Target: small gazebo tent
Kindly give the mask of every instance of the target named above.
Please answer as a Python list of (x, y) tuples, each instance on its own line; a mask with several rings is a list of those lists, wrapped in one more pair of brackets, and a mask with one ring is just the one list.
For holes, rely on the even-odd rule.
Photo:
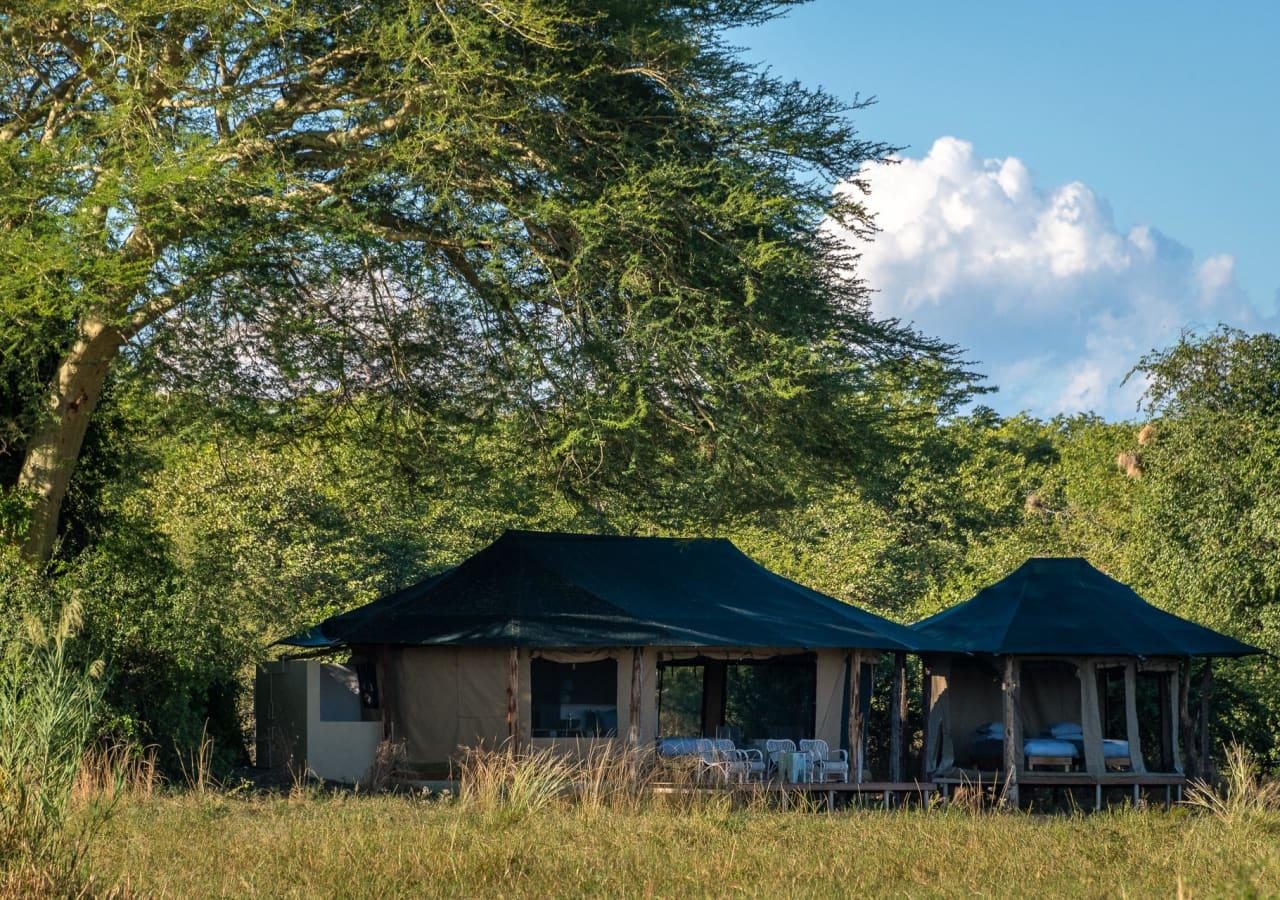
[[(1150, 605), (1129, 588), (1079, 558), (1034, 558), (971, 599), (912, 625), (925, 664), (926, 723), (924, 773), (927, 778), (967, 780), (995, 771), (1008, 786), (1010, 801), (1017, 802), (1017, 783), (1106, 784), (1110, 781), (1135, 786), (1158, 772), (1171, 778), (1149, 778), (1150, 784), (1175, 784), (1184, 773), (1177, 723), (1188, 719), (1186, 702), (1192, 657), (1240, 657), (1260, 650)], [(1144, 752), (1142, 732), (1158, 735), (1159, 745)]]
[(346, 651), (368, 685), (362, 689), (390, 738), (404, 742), (409, 761), (430, 768), (446, 763), (459, 747), (504, 742), (532, 746), (606, 739), (652, 746), (659, 736), (659, 679), (678, 670), (684, 684), (693, 684), (692, 668), (701, 675), (701, 713), (687, 726), (711, 737), (725, 724), (726, 680), (735, 672), (773, 666), (763, 680), (771, 687), (788, 678), (804, 685), (805, 703), (777, 708), (798, 733), (848, 747), (856, 771), (866, 699), (864, 651), (912, 651), (913, 633), (901, 626), (776, 575), (750, 559), (727, 540), (608, 536), (510, 531), (456, 567), (284, 640), (304, 649)]

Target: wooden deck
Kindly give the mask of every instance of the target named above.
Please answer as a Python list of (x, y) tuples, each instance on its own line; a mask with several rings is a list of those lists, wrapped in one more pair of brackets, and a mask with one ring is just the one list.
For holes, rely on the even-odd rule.
[(652, 792), (658, 794), (729, 794), (737, 796), (777, 796), (785, 809), (790, 798), (799, 796), (824, 799), (828, 809), (834, 809), (837, 796), (879, 795), (886, 808), (901, 805), (914, 796), (922, 805), (926, 806), (938, 787), (932, 782), (892, 782), (888, 781), (785, 783), (772, 780), (763, 782), (724, 783), (697, 785), (662, 783), (651, 785)]
[[(1142, 788), (1155, 789), (1163, 788), (1165, 807), (1180, 801), (1188, 778), (1184, 774), (1158, 773), (1108, 772), (1102, 775), (1093, 775), (1083, 772), (1025, 771), (1018, 775), (1017, 782), (1021, 787), (1042, 787), (1059, 788), (1094, 787), (1094, 810), (1101, 810), (1104, 789), (1121, 787), (1130, 789), (1134, 806), (1140, 801)], [(996, 771), (986, 771), (963, 775), (934, 777), (944, 800), (949, 798), (954, 787), (967, 786), (996, 789), (1006, 782), (1005, 773)]]

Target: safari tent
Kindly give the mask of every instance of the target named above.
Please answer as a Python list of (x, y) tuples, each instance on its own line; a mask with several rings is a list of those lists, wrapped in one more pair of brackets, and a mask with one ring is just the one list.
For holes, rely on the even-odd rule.
[(1098, 804), (1107, 785), (1125, 785), (1137, 795), (1141, 787), (1181, 788), (1187, 772), (1184, 750), (1191, 729), (1190, 696), (1193, 659), (1203, 658), (1200, 715), (1207, 718), (1209, 658), (1245, 656), (1260, 650), (1152, 606), (1127, 587), (1079, 558), (1035, 558), (968, 600), (911, 626), (923, 656), (925, 705), (924, 776), (942, 784), (985, 779), (1005, 783), (1010, 802), (1017, 802), (1019, 785), (1093, 786)]
[(626, 537), (510, 531), (456, 567), (284, 640), (303, 652), (343, 652), (366, 717), (381, 720), (384, 738), (403, 742), (409, 763), (422, 770), (443, 769), (460, 746), (578, 747), (598, 739), (659, 747), (659, 740), (731, 734), (744, 741), (766, 737), (823, 738), (832, 747), (861, 749), (871, 662), (884, 650), (902, 654), (913, 647), (909, 630), (779, 576), (752, 561), (727, 540)]

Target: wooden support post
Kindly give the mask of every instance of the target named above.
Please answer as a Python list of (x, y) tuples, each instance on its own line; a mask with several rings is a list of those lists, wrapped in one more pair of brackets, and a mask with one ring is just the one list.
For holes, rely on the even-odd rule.
[(862, 734), (863, 730), (861, 707), (861, 674), (862, 652), (855, 649), (849, 656), (850, 677), (849, 682), (849, 691), (848, 742), (851, 779), (856, 783), (862, 783), (863, 777)]
[(890, 750), (889, 769), (889, 780), (896, 783), (902, 781), (903, 765), (903, 750), (905, 723), (907, 711), (907, 690), (905, 674), (906, 656), (905, 652), (896, 652), (894, 656), (894, 663), (891, 704)]
[(1179, 721), (1180, 710), (1179, 695), (1180, 675), (1176, 667), (1168, 676), (1168, 704), (1164, 710), (1163, 717), (1165, 721), (1169, 744), (1169, 758), (1173, 772), (1180, 774), (1184, 771), (1183, 767), (1181, 747), (1182, 743)]
[[(876, 669), (878, 654), (874, 654), (869, 656), (871, 661), (867, 664), (868, 674), (866, 686), (867, 690), (866, 702), (869, 708), (873, 702), (875, 687)], [(863, 737), (859, 747), (862, 758), (859, 762), (860, 767), (864, 772), (867, 768), (865, 746), (865, 720), (863, 721)], [(859, 777), (860, 782), (864, 779)]]
[(1201, 678), (1198, 717), (1199, 756), (1201, 772), (1201, 777), (1209, 778), (1212, 773), (1212, 748), (1210, 736), (1210, 698), (1212, 690), (1213, 672), (1211, 658), (1206, 658)]
[(519, 649), (513, 646), (509, 651), (509, 660), (507, 694), (507, 711), (506, 715), (509, 737), (510, 752), (514, 755), (518, 751), (519, 734), (518, 698), (519, 694)]
[(381, 645), (376, 656), (376, 672), (378, 696), (384, 741), (395, 741), (393, 710), (398, 700), (393, 672), (395, 668), (394, 662), (398, 662), (398, 658), (393, 662), (391, 655), (393, 651), (388, 645)]
[(1182, 736), (1182, 743), (1186, 753), (1186, 773), (1192, 777), (1200, 777), (1199, 761), (1193, 721), (1191, 717), (1190, 706), (1191, 659), (1187, 658), (1182, 666), (1181, 689), (1179, 693), (1179, 714)]
[(932, 762), (930, 755), (931, 725), (933, 699), (932, 694), (932, 680), (930, 666), (922, 657), (921, 664), (921, 699), (922, 721), (922, 738), (920, 754), (920, 777), (922, 781), (929, 781), (932, 773)]
[(1019, 681), (1019, 669), (1018, 660), (1012, 656), (1006, 656), (1004, 663), (1004, 675), (1002, 687), (1003, 704), (1004, 738), (1005, 802), (1016, 810), (1019, 804), (1019, 794), (1018, 779), (1023, 762), (1022, 730), (1018, 709)]
[(633, 648), (630, 695), (629, 728), (628, 739), (631, 747), (636, 747), (640, 744), (642, 688), (642, 647)]

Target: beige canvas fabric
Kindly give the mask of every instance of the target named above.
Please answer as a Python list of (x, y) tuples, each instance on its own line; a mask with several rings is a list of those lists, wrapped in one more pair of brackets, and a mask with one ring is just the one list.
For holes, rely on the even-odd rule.
[(1021, 667), (1021, 681), (1020, 712), (1025, 736), (1041, 736), (1046, 734), (1051, 726), (1062, 722), (1081, 723), (1081, 698), (1077, 664), (1064, 660), (1023, 660)]
[(840, 747), (842, 743), (841, 727), (845, 700), (846, 661), (847, 653), (839, 650), (821, 650), (816, 653), (816, 682), (815, 737), (826, 741), (829, 747)]
[(506, 716), (506, 696), (508, 676), (508, 651), (476, 648), (431, 647), (427, 648), (392, 648), (386, 652), (383, 668), (390, 683), (387, 699), (393, 739), (404, 741), (407, 761), (419, 764), (440, 764), (452, 758), (459, 746), (499, 746), (509, 737)]
[(930, 707), (928, 713), (928, 743), (926, 754), (929, 772), (945, 771), (956, 765), (951, 714), (952, 693), (949, 689), (952, 661), (951, 656), (938, 656), (928, 658), (930, 691)]
[(1086, 771), (1092, 775), (1102, 775), (1105, 771), (1105, 763), (1102, 753), (1102, 729), (1099, 698), (1097, 688), (1097, 664), (1095, 660), (1083, 658), (1077, 661), (1081, 675), (1080, 684), (1081, 705), (1082, 715), (1081, 720)]

